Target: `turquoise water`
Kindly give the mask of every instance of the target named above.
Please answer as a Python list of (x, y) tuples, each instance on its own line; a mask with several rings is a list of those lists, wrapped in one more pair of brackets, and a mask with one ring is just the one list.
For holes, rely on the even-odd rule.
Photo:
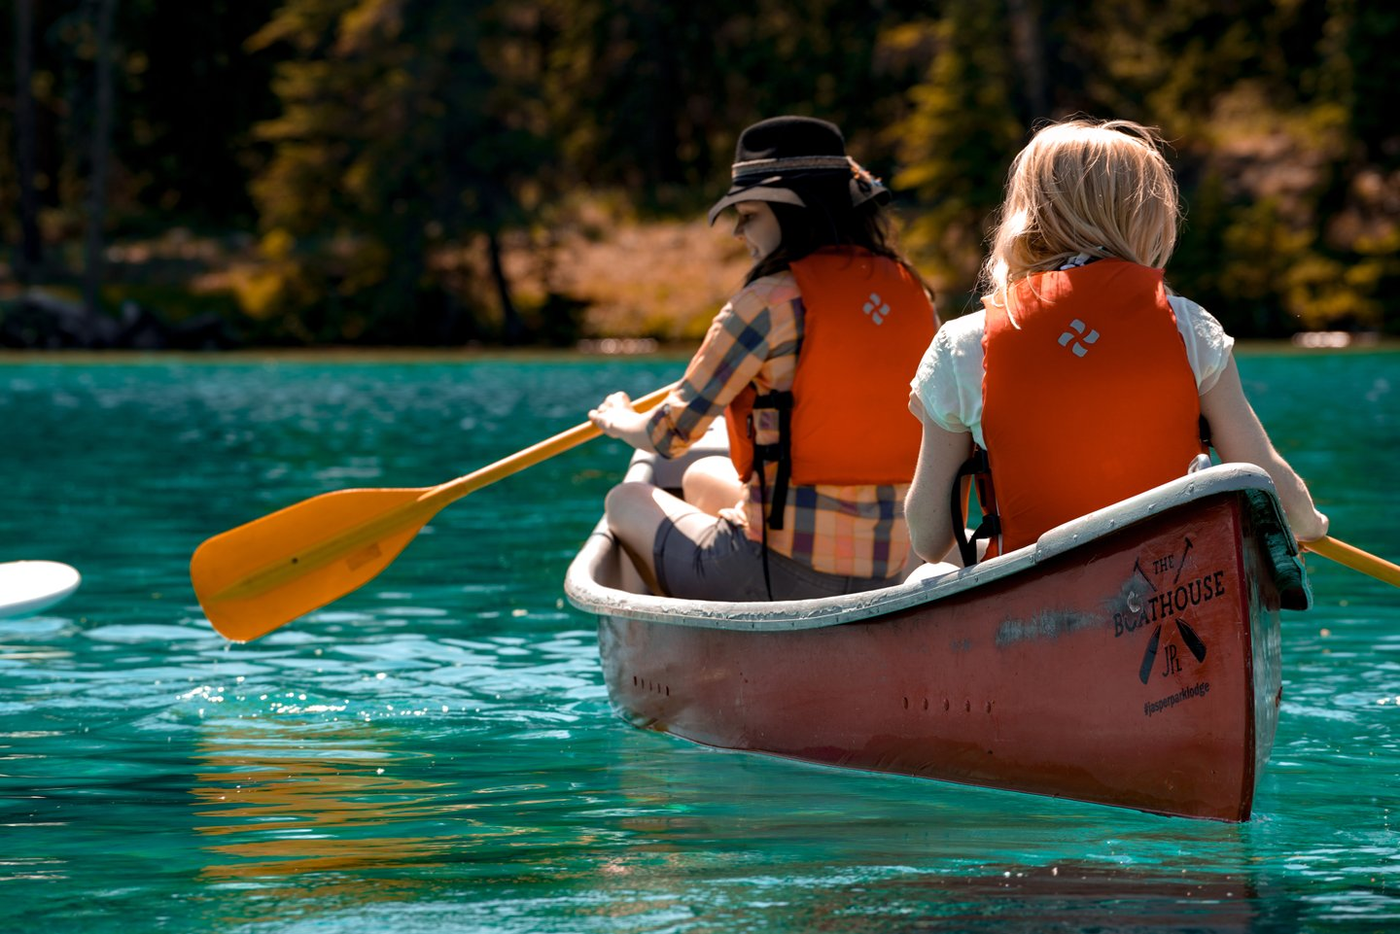
[[(399, 559), (360, 592), (248, 645), (229, 645), (206, 625), (187, 580), (188, 556), (205, 537), (317, 493), (349, 486), (427, 486), (467, 472), (581, 421), (588, 405), (615, 387), (639, 394), (679, 375), (679, 362), (69, 362), (43, 357), (0, 364), (0, 559), (66, 560), (85, 574), (82, 590), (44, 616), (0, 623), (0, 931), (471, 932), (1383, 931), (1400, 928), (1400, 675), (1400, 591), (1313, 557), (1314, 611), (1283, 615), (1285, 701), (1274, 756), (1259, 785), (1255, 819), (1243, 826), (1199, 822), (710, 750), (626, 726), (609, 711), (591, 621), (562, 601), (561, 578), (626, 460), (617, 442), (598, 441), (475, 494), (443, 511)], [(1400, 354), (1243, 357), (1245, 385), (1277, 445), (1308, 478), (1339, 539), (1400, 558)]]

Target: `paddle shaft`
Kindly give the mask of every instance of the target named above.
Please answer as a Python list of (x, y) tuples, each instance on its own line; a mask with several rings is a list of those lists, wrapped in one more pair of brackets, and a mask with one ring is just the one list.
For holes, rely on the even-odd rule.
[[(601, 435), (602, 431), (590, 423), (583, 423), (487, 466), (427, 490), (418, 501), (425, 505), (432, 503), (436, 510), (468, 494), (557, 455)], [(632, 401), (632, 407), (639, 412), (653, 408), (666, 398), (674, 387), (666, 386)]]
[(1400, 567), (1394, 564), (1332, 537), (1324, 537), (1320, 539), (1303, 543), (1305, 548), (1333, 561), (1396, 587), (1400, 587)]

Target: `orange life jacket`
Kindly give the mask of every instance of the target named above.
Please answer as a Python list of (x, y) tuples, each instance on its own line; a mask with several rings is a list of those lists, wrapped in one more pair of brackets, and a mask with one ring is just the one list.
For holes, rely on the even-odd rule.
[(983, 408), (982, 425), (991, 490), (982, 490), (1001, 542), (991, 541), (988, 557), (1030, 544), (1050, 528), (1185, 474), (1191, 460), (1204, 450), (1198, 387), (1165, 290), (1162, 271), (1119, 260), (1100, 260), (1079, 268), (1038, 274), (1013, 285), (1004, 304), (985, 298)]
[[(908, 413), (909, 382), (937, 327), (936, 313), (920, 282), (899, 263), (858, 248), (824, 248), (790, 265), (802, 298), (803, 334), (792, 391), (758, 394), (754, 384), (745, 388), (726, 410), (731, 457), (741, 478), (748, 480), (755, 470), (755, 459), (779, 463), (768, 519), (773, 528), (781, 528), (787, 483), (851, 485), (908, 483), (912, 478), (921, 440), (920, 423)], [(779, 444), (755, 448), (752, 409), (768, 407), (779, 410)]]

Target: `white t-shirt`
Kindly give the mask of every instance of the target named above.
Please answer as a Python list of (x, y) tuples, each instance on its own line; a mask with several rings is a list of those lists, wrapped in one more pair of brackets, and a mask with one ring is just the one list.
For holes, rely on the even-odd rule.
[[(938, 425), (951, 432), (971, 432), (977, 445), (985, 446), (981, 424), (982, 406), (984, 310), (944, 322), (927, 350), (911, 383), (925, 410)], [(1200, 394), (1208, 393), (1228, 365), (1234, 342), (1214, 317), (1194, 302), (1172, 294), (1169, 299)]]

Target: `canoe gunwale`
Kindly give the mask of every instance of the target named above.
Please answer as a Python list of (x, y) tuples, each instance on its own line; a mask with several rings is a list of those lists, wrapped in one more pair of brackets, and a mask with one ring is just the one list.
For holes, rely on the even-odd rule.
[(1035, 543), (974, 566), (931, 579), (910, 581), (875, 591), (818, 599), (765, 602), (734, 602), (691, 600), (636, 594), (608, 587), (598, 581), (606, 561), (617, 560), (615, 540), (601, 520), (567, 570), (564, 588), (567, 599), (577, 609), (600, 616), (715, 629), (780, 632), (826, 627), (867, 620), (921, 605), (936, 603), (1021, 573), (1101, 539), (1172, 510), (1221, 495), (1241, 494), (1256, 534), (1260, 536), (1284, 609), (1305, 609), (1311, 605), (1311, 595), (1296, 544), (1267, 473), (1253, 465), (1232, 463), (1214, 466), (1180, 478), (1047, 531)]

